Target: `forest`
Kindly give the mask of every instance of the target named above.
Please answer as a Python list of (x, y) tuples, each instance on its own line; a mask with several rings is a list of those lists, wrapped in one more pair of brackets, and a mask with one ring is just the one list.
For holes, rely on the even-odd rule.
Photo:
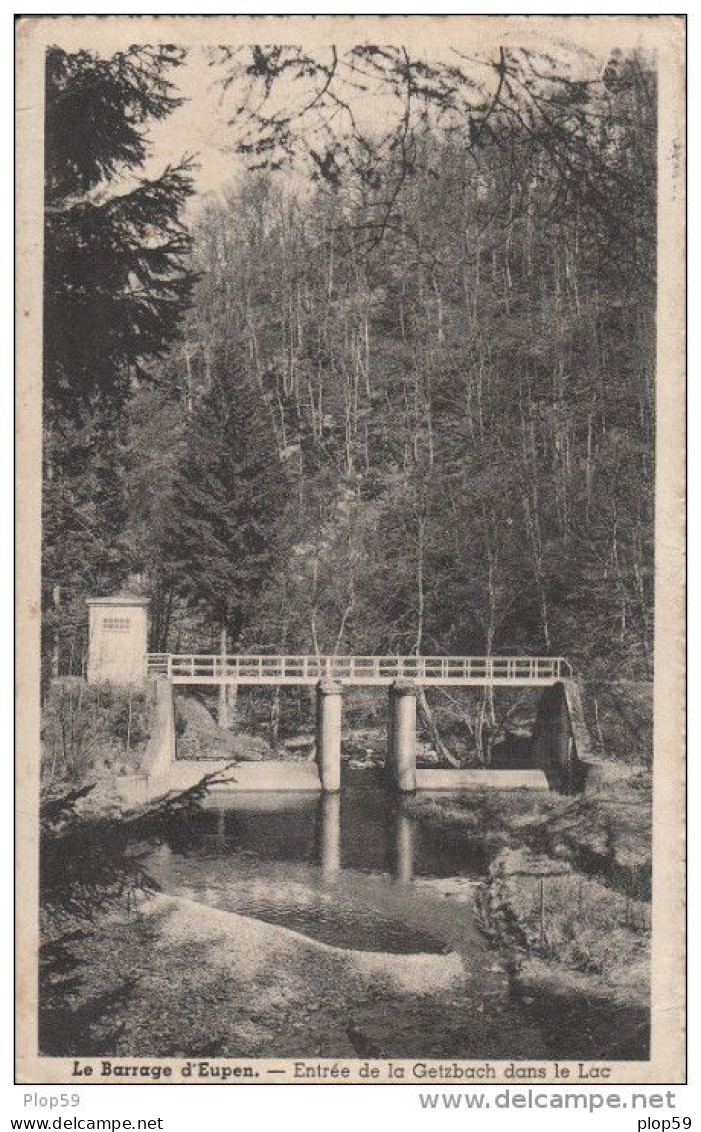
[[(197, 194), (195, 153), (154, 171), (148, 138), (182, 103), (177, 80), (188, 56), (178, 47), (138, 45), (111, 57), (49, 50), (46, 97), (42, 680), (85, 671), (87, 597), (135, 589), (150, 597), (152, 650), (445, 655), (553, 654), (569, 657), (587, 685), (619, 688), (621, 698), (652, 680), (655, 397), (656, 90), (653, 63), (639, 52), (570, 60), (509, 48), (490, 58), (413, 59), (402, 49), (366, 45), (312, 56), (293, 46), (212, 49), (209, 74), (221, 87), (232, 157), (232, 179), (216, 193)], [(476, 743), (496, 716), (484, 697), (474, 705)], [(357, 112), (358, 91), (380, 107), (370, 122)]]

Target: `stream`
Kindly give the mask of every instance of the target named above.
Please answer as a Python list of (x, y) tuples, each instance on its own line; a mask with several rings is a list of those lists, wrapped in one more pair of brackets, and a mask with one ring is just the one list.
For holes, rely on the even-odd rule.
[(439, 825), (420, 820), (384, 783), (379, 769), (353, 769), (344, 764), (341, 795), (330, 796), (288, 793), (239, 793), (212, 795), (184, 833), (181, 829), (153, 852), (148, 870), (166, 893), (277, 925), (337, 948), (398, 955), (458, 955), (464, 971), (463, 985), (445, 991), (442, 1000), (420, 996), (362, 1010), (364, 1021), (394, 1055), (537, 1058), (624, 1057), (634, 1050), (627, 1042), (619, 1051), (613, 1043), (620, 1035), (620, 1016), (615, 1022), (610, 1007), (565, 999), (544, 1000), (515, 992), (501, 956), (490, 945), (478, 925), (474, 903), (475, 885), (484, 879), (489, 863), (487, 850)]
[[(456, 946), (456, 919), (467, 918), (473, 884), (484, 875), (487, 860), (482, 854), (466, 860), (464, 844), (458, 844), (442, 829), (420, 823), (397, 796), (385, 789), (380, 771), (344, 769), (342, 794), (324, 796), (290, 793), (244, 793), (212, 796), (184, 839), (171, 840), (156, 852), (149, 869), (165, 891), (283, 926), (336, 947), (395, 953), (441, 953)], [(442, 905), (449, 897), (451, 915), (436, 917), (436, 898)], [(453, 914), (456, 901), (461, 903), (461, 918)]]

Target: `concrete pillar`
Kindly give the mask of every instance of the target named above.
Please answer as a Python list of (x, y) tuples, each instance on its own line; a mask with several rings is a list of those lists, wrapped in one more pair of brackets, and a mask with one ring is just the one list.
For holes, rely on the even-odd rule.
[(226, 686), (223, 682), (219, 684), (218, 691), (217, 722), (219, 729), (227, 729), (229, 725), (229, 718)]
[(341, 867), (340, 816), (340, 795), (336, 793), (322, 796), (321, 801), (321, 822), (320, 853), (322, 873), (327, 877), (331, 877), (339, 872)]
[(317, 709), (316, 732), (317, 759), (323, 792), (332, 793), (340, 791), (341, 779), (341, 737), (342, 715), (342, 685), (333, 681), (323, 680), (317, 684)]
[(235, 724), (238, 689), (238, 684), (224, 680), (219, 684), (218, 695), (217, 718), (218, 727), (225, 730), (230, 728), (234, 722)]
[(236, 717), (237, 702), (238, 694), (238, 684), (233, 682), (228, 682), (226, 685), (226, 697), (231, 721), (234, 721)]
[(388, 759), (388, 769), (397, 789), (403, 793), (414, 793), (416, 788), (416, 687), (413, 681), (403, 680), (395, 682), (390, 688), (388, 736), (389, 740)]
[(408, 883), (413, 879), (414, 863), (414, 817), (400, 807), (395, 813), (394, 839), (392, 861), (392, 872), (395, 879), (403, 883)]

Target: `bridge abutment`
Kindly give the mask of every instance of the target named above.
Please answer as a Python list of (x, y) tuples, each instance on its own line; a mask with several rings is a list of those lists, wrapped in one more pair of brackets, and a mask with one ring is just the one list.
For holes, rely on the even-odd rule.
[(316, 719), (316, 737), (317, 759), (322, 790), (327, 793), (334, 793), (340, 790), (341, 780), (342, 685), (333, 681), (323, 680), (317, 684)]
[(416, 791), (416, 703), (417, 689), (413, 681), (403, 680), (390, 685), (389, 693), (388, 748), (387, 764), (391, 776), (398, 791), (402, 793), (412, 793)]
[(575, 793), (582, 789), (587, 759), (590, 753), (589, 737), (582, 709), (579, 688), (574, 680), (558, 681), (544, 691), (539, 701), (533, 735), (534, 762), (544, 771), (551, 788), (565, 794)]

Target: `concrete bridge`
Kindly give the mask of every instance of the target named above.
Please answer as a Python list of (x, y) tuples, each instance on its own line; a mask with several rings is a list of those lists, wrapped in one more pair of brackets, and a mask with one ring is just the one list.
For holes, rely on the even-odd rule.
[[(358, 656), (147, 653), (147, 600), (139, 596), (126, 594), (89, 599), (90, 624), (87, 678), (89, 682), (142, 683), (148, 678), (159, 678), (159, 713), (148, 762), (151, 776), (161, 784), (185, 785), (180, 777), (198, 773), (198, 768), (174, 762), (173, 685), (219, 686), (221, 725), (226, 723), (226, 687), (265, 685), (316, 687), (316, 744), (318, 772), (313, 764), (265, 763), (257, 770), (245, 763), (237, 773), (240, 789), (307, 789), (319, 789), (332, 794), (340, 789), (343, 691), (347, 687), (387, 687), (389, 695), (387, 768), (399, 792), (410, 793), (417, 789), (454, 789), (477, 784), (501, 785), (500, 776), (518, 776), (520, 785), (535, 785), (546, 780), (557, 789), (572, 790), (578, 764), (588, 751), (588, 739), (571, 666), (564, 657), (494, 656)], [(533, 740), (536, 770), (511, 771), (438, 769), (416, 771), (417, 695), (422, 687), (531, 687), (540, 693)]]
[(147, 667), (149, 675), (165, 677), (171, 685), (237, 686), (273, 685), (316, 686), (316, 754), (321, 790), (332, 794), (341, 788), (341, 765), (342, 708), (344, 687), (388, 687), (389, 694), (387, 768), (399, 793), (412, 793), (418, 789), (459, 788), (461, 775), (474, 776), (475, 771), (416, 771), (417, 693), (422, 686), (484, 687), (489, 686), (532, 687), (552, 692), (541, 711), (540, 743), (546, 759), (569, 767), (574, 757), (569, 709), (561, 709), (562, 689), (572, 684), (572, 668), (564, 657), (501, 657), (357, 656), (293, 656), (206, 654), (148, 654)]

